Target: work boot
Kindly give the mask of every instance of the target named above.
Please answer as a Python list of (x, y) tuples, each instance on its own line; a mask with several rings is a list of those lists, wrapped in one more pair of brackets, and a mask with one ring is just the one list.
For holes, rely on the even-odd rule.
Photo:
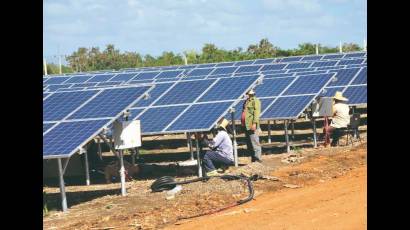
[(219, 176), (220, 174), (216, 171), (218, 170), (214, 170), (207, 173), (208, 178), (209, 177)]

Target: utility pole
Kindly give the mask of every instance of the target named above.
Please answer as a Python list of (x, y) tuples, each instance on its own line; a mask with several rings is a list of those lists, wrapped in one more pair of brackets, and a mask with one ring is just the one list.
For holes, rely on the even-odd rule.
[(339, 47), (339, 53), (342, 53), (343, 52), (342, 47), (342, 42), (340, 40)]
[(62, 74), (62, 68), (61, 55), (59, 55), (59, 74)]
[(46, 58), (44, 58), (44, 71), (45, 75), (49, 75), (47, 73), (47, 67)]
[(320, 45), (316, 44), (316, 55), (319, 55), (319, 46)]

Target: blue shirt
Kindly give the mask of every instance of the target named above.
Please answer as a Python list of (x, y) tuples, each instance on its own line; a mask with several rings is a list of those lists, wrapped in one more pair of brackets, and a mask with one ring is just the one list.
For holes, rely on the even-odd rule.
[(216, 135), (212, 141), (210, 141), (209, 145), (212, 149), (216, 148), (217, 151), (216, 152), (222, 156), (232, 161), (234, 160), (233, 155), (233, 147), (232, 142), (227, 132), (223, 130), (220, 130), (217, 135)]

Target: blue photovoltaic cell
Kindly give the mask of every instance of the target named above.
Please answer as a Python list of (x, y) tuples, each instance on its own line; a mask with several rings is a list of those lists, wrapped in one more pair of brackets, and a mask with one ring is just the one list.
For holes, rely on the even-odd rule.
[(323, 57), (319, 55), (315, 55), (313, 56), (306, 56), (301, 59), (301, 61), (305, 61), (309, 60), (310, 61), (315, 60), (319, 60)]
[(130, 115), (128, 116), (128, 120), (133, 120), (145, 109), (143, 108), (132, 108), (134, 109), (129, 109)]
[(196, 68), (204, 68), (215, 67), (216, 64), (199, 64), (199, 66), (198, 64)]
[(256, 60), (253, 64), (268, 64), (272, 63), (274, 59), (258, 59), (260, 60)]
[(342, 69), (346, 67), (344, 66), (329, 66), (327, 67), (318, 67), (317, 70), (333, 70)]
[(69, 119), (83, 119), (87, 118), (108, 117), (114, 117), (128, 106), (138, 99), (141, 95), (151, 87), (147, 86), (145, 87), (117, 88), (105, 89), (98, 95), (90, 101), (84, 106), (69, 117)]
[(148, 106), (157, 99), (168, 89), (174, 84), (172, 83), (164, 83), (160, 84), (155, 84), (155, 86), (149, 93), (149, 97), (148, 99), (144, 99), (144, 98), (140, 100), (135, 104), (134, 103), (133, 107), (144, 107)]
[(316, 69), (314, 68), (302, 68), (300, 69), (291, 69), (287, 71), (287, 73), (291, 73), (300, 72), (312, 71)]
[(157, 76), (154, 78), (156, 79), (173, 78), (175, 78), (183, 72), (182, 70), (175, 70), (171, 71), (166, 71), (162, 72)]
[(333, 73), (331, 74), (323, 74), (311, 75), (299, 76), (293, 84), (285, 91), (283, 95), (288, 95), (309, 94), (317, 94), (323, 88), (333, 75)]
[(324, 89), (320, 94), (320, 96), (327, 97), (333, 97), (337, 91), (343, 92), (343, 91), (345, 87), (333, 87), (331, 88), (324, 88)]
[(87, 81), (87, 83), (94, 82), (103, 82), (107, 81), (113, 77), (115, 75), (111, 74), (105, 74), (101, 75), (96, 75)]
[(332, 54), (330, 55), (325, 55), (322, 59), (322, 60), (329, 59), (339, 59), (343, 57), (345, 55), (343, 54)]
[(215, 68), (215, 70), (209, 75), (215, 75), (228, 74), (232, 74), (235, 70), (239, 68), (240, 67), (223, 67), (219, 68)]
[(282, 73), (280, 74), (271, 74), (265, 75), (264, 79), (277, 78), (285, 77), (289, 77), (294, 75), (294, 73)]
[(202, 69), (195, 69), (191, 71), (191, 72), (186, 75), (190, 77), (193, 76), (203, 76), (207, 75), (215, 69), (213, 68), (206, 68)]
[(43, 103), (43, 121), (55, 121), (60, 120), (67, 116), (70, 113), (76, 109), (85, 102), (98, 92), (97, 90), (90, 90), (86, 91), (68, 92), (55, 93), (47, 98)]
[(343, 69), (335, 70), (336, 74), (337, 72), (336, 76), (337, 80), (335, 82), (331, 81), (327, 86), (344, 86), (349, 84), (349, 83), (358, 72), (361, 69), (359, 68), (351, 68), (347, 69)]
[(60, 84), (64, 82), (70, 78), (71, 77), (51, 77), (45, 82), (42, 83), (47, 85), (51, 84)]
[(43, 157), (47, 158), (52, 156), (63, 157), (68, 157), (74, 152), (78, 150), (77, 148), (85, 142), (97, 132), (105, 126), (110, 120), (108, 119), (101, 120), (91, 120), (85, 121), (67, 122), (63, 122), (59, 124), (43, 136)]
[[(207, 76), (204, 76), (208, 79), (222, 78), (225, 77), (233, 77), (233, 75), (229, 74), (224, 74), (222, 75), (210, 75), (206, 77)], [(191, 79), (193, 78), (188, 78)]]
[(307, 71), (297, 72), (296, 71), (295, 76), (305, 75), (316, 74), (323, 74), (328, 72), (325, 70), (321, 70), (323, 71)]
[(232, 102), (221, 102), (217, 103), (194, 104), (177, 119), (166, 131), (176, 131), (181, 132), (195, 130), (208, 130), (212, 127), (219, 117), (223, 115), (226, 110), (234, 103)]
[(251, 76), (242, 77), (228, 78), (220, 78), (216, 84), (211, 87), (198, 101), (199, 102), (213, 101), (230, 100), (239, 98), (259, 77), (258, 75), (253, 75)]
[(214, 79), (210, 80), (186, 81), (178, 82), (175, 86), (158, 100), (154, 105), (168, 105), (175, 104), (190, 103), (196, 100), (196, 98), (202, 94), (215, 80)]
[[(164, 78), (162, 79), (157, 79), (154, 81), (155, 83), (168, 82), (175, 82), (179, 80), (180, 79), (182, 78)], [(189, 78), (190, 80), (192, 79), (190, 78)]]
[(294, 77), (290, 77), (286, 78), (282, 78), (264, 79), (262, 84), (258, 85), (255, 89), (256, 95), (258, 97), (268, 97), (277, 96), (296, 78)]
[(134, 80), (136, 81), (132, 80), (134, 81), (130, 81), (125, 84), (128, 85), (136, 85), (146, 83), (151, 83), (154, 81), (152, 80)]
[(59, 84), (61, 85), (49, 85), (47, 89), (51, 92), (53, 92), (59, 89), (64, 88), (68, 88), (72, 85), (68, 84), (61, 84), (63, 85)]
[(177, 69), (191, 69), (196, 68), (196, 65), (184, 65), (186, 66), (181, 66)]
[(123, 82), (101, 82), (96, 85), (98, 86), (114, 86), (119, 85)]
[(354, 80), (351, 84), (367, 84), (367, 67), (366, 67), (362, 68), (362, 69)]
[(339, 65), (345, 65), (358, 64), (362, 64), (364, 59), (355, 59), (351, 60), (340, 60), (338, 64)]
[(291, 63), (286, 66), (286, 69), (304, 68), (306, 68), (310, 67), (311, 63), (312, 64), (311, 62), (307, 62), (303, 63), (304, 62), (299, 62), (297, 63)]
[(246, 72), (244, 73), (237, 73), (233, 75), (235, 76), (247, 76), (259, 74), (259, 72)]
[(270, 70), (268, 71), (261, 71), (259, 72), (265, 75), (268, 74), (278, 74), (285, 73), (289, 70)]
[(216, 67), (221, 67), (232, 66), (236, 63), (232, 62), (227, 62), (223, 63), (219, 63), (214, 66)]
[(335, 66), (337, 62), (338, 61), (319, 61), (321, 62), (317, 62), (313, 63), (312, 67), (322, 67)]
[(43, 133), (44, 133), (54, 125), (56, 123), (43, 123)]
[[(244, 104), (245, 100), (240, 100), (235, 106), (234, 120), (240, 120), (243, 108), (243, 102)], [(261, 111), (262, 111), (275, 99), (273, 98), (263, 98), (258, 100), (262, 101), (261, 102)], [(229, 120), (231, 120), (231, 113), (228, 111), (224, 117)]]
[(137, 73), (121, 73), (123, 74), (119, 74), (115, 76), (111, 79), (109, 80), (112, 81), (117, 81), (124, 82), (128, 81), (134, 77)]
[(349, 86), (345, 91), (343, 94), (344, 97), (348, 98), (348, 104), (352, 105), (355, 104), (366, 104), (367, 102), (367, 86)]
[(56, 90), (56, 92), (70, 92), (83, 90), (86, 88), (84, 87), (73, 87), (69, 88), (61, 88)]
[(305, 96), (280, 97), (279, 97), (271, 106), (267, 108), (268, 109), (262, 113), (261, 119), (274, 119), (297, 118), (304, 109), (311, 103), (315, 96), (313, 95), (307, 95)]
[(133, 80), (151, 80), (155, 78), (155, 76), (156, 76), (161, 72), (143, 72), (139, 74), (132, 79)]
[(343, 57), (345, 58), (360, 57), (364, 57), (366, 53), (364, 52), (360, 53), (348, 53)]
[(142, 133), (158, 133), (160, 132), (168, 125), (183, 111), (189, 106), (187, 105), (184, 106), (178, 106), (158, 107), (150, 108), (146, 111), (139, 117), (137, 118), (142, 121), (141, 122)]
[(261, 69), (260, 71), (264, 71), (277, 70), (281, 70), (287, 65), (285, 64), (270, 64), (268, 65), (264, 65)]
[(168, 67), (162, 67), (159, 69), (164, 70), (173, 70), (178, 69), (179, 66), (170, 66)]
[(303, 58), (301, 57), (284, 57), (286, 58), (282, 58), (280, 62), (283, 62), (281, 63), (286, 62), (292, 62), (299, 61)]
[(73, 85), (69, 88), (85, 87), (93, 87), (97, 85), (97, 83), (79, 83), (75, 84), (71, 84)]
[(235, 66), (250, 65), (255, 61), (253, 60), (247, 60), (245, 61), (239, 61), (234, 64)]
[[(199, 80), (207, 78), (214, 78), (211, 76), (194, 76), (196, 77), (182, 78), (185, 80)], [(213, 77), (215, 78), (219, 78), (221, 75), (216, 76), (218, 77)]]
[(93, 76), (89, 76), (81, 75), (83, 76), (78, 76), (72, 77), (68, 80), (64, 83), (66, 84), (71, 83), (83, 83), (90, 79)]
[(257, 72), (262, 66), (263, 65), (252, 65), (250, 66), (243, 66), (239, 67), (239, 68), (235, 73), (253, 72)]
[(51, 93), (44, 93), (43, 91), (43, 99), (49, 95)]

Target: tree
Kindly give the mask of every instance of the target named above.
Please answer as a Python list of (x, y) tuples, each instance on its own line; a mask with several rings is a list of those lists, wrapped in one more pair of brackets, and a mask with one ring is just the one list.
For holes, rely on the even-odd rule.
[(277, 47), (274, 47), (272, 43), (271, 44), (267, 38), (263, 38), (259, 43), (259, 44), (254, 45), (250, 45), (247, 50), (251, 57), (256, 58), (268, 58), (275, 57), (277, 54)]

